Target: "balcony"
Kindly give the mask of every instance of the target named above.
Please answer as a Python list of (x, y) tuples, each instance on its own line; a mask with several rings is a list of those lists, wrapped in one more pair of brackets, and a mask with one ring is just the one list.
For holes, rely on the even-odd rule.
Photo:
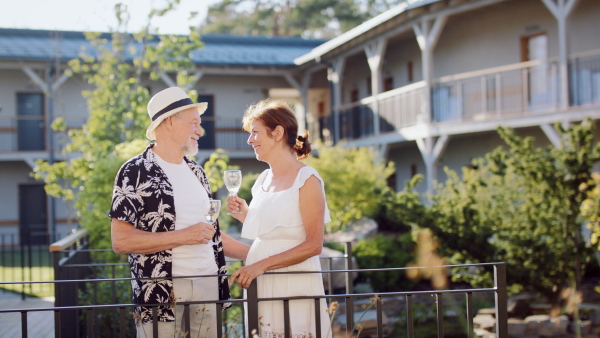
[[(0, 117), (0, 161), (11, 161), (18, 160), (25, 161), (32, 165), (36, 159), (47, 159), (49, 155), (46, 121), (45, 116), (22, 116)], [(230, 151), (239, 151), (250, 154), (251, 149), (247, 144), (247, 134), (242, 129), (241, 118), (203, 117), (203, 126), (206, 132), (204, 137), (199, 140), (199, 149), (211, 152), (218, 148)], [(61, 154), (69, 140), (67, 133), (53, 133), (53, 148), (56, 159), (62, 159)], [(87, 117), (63, 117), (68, 129), (80, 129), (87, 121)]]
[[(429, 121), (439, 126), (450, 123), (503, 120), (516, 117), (524, 117), (594, 108), (600, 108), (600, 51), (592, 51), (569, 58), (568, 70), (569, 101), (567, 110), (562, 106), (561, 87), (559, 65), (557, 61), (533, 61), (442, 77), (431, 84), (431, 119), (426, 118), (422, 113), (425, 85), (423, 81), (379, 94), (340, 107), (340, 140), (355, 140), (378, 134), (391, 133)], [(322, 139), (332, 129), (333, 118), (329, 116), (319, 120)], [(376, 107), (379, 115), (379, 130), (375, 130), (374, 118)]]

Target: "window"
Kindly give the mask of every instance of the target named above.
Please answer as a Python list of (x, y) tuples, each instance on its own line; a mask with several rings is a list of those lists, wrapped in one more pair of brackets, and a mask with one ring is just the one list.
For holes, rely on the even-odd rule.
[(325, 101), (322, 100), (317, 103), (318, 115), (318, 117), (323, 117), (325, 114)]
[(44, 95), (40, 93), (17, 93), (17, 149), (21, 151), (42, 150), (46, 150), (45, 137)]
[(386, 77), (383, 82), (383, 91), (389, 91), (393, 89), (394, 89), (393, 81), (393, 77), (389, 76), (391, 77)]
[(409, 83), (414, 81), (413, 64), (413, 62), (412, 61), (408, 61), (407, 64), (407, 79)]
[(355, 102), (359, 101), (359, 93), (358, 89), (352, 89), (350, 95), (351, 99), (350, 102)]
[(366, 80), (367, 96), (372, 96), (372, 79), (370, 75)]
[(415, 176), (416, 174), (417, 176), (417, 166), (416, 164), (412, 164), (410, 168), (411, 174), (411, 178)]

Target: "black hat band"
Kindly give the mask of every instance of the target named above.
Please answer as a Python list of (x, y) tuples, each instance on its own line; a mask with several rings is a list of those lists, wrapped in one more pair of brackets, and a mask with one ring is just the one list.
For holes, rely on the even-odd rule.
[(162, 109), (153, 116), (152, 119), (153, 122), (159, 118), (161, 116), (168, 112), (181, 107), (193, 104), (195, 103), (189, 98), (185, 98), (178, 101), (172, 103), (166, 107)]

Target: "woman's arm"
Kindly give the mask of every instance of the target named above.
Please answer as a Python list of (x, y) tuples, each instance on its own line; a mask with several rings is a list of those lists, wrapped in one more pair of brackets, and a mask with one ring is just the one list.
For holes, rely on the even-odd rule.
[(314, 176), (310, 176), (300, 190), (300, 210), (306, 234), (306, 240), (297, 246), (291, 249), (264, 259), (253, 264), (240, 268), (232, 274), (230, 281), (230, 285), (237, 279), (239, 284), (245, 288), (249, 287), (252, 280), (261, 275), (266, 271), (289, 266), (300, 263), (313, 256), (320, 254), (322, 250), (324, 233), (325, 197), (323, 193), (320, 180)]
[(249, 246), (234, 239), (230, 236), (223, 232), (221, 232), (221, 236), (223, 244), (224, 252), (225, 256), (242, 260), (246, 260), (247, 255), (250, 248)]

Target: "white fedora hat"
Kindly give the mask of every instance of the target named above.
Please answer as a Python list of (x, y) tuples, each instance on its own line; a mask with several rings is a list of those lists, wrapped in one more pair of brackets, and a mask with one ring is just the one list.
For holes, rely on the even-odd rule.
[(147, 106), (148, 113), (152, 122), (147, 129), (146, 134), (147, 138), (151, 140), (156, 140), (155, 128), (166, 118), (180, 111), (193, 107), (197, 107), (200, 115), (207, 109), (207, 102), (194, 103), (188, 95), (180, 87), (170, 87), (159, 92), (151, 98)]

